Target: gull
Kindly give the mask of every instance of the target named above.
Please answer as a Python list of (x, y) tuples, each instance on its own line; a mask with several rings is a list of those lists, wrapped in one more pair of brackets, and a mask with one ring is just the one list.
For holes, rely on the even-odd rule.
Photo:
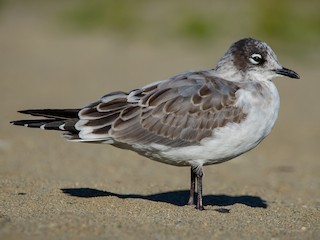
[(299, 75), (295, 72), (282, 66), (271, 48), (264, 42), (251, 38), (244, 38), (232, 44), (213, 69), (181, 73), (166, 80), (158, 81), (127, 92), (121, 91), (111, 92), (82, 108), (72, 109), (39, 109), (18, 111), (21, 113), (41, 117), (37, 119), (12, 121), (12, 125), (19, 125), (27, 127), (62, 131), (65, 138), (70, 141), (92, 143), (105, 143), (119, 148), (131, 150), (150, 159), (175, 166), (191, 166), (191, 183), (188, 204), (195, 205), (195, 190), (197, 181), (197, 194), (196, 209), (203, 210), (202, 178), (204, 173), (203, 169), (204, 165), (217, 164), (230, 160), (256, 147), (271, 131), (276, 121), (279, 112), (280, 100), (277, 89), (272, 81), (275, 77), (282, 76), (299, 79)]

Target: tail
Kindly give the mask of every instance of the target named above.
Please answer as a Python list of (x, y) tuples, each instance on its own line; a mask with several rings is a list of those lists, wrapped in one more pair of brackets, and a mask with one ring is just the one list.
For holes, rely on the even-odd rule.
[(18, 111), (21, 113), (39, 117), (44, 117), (40, 119), (26, 120), (11, 121), (10, 124), (34, 128), (39, 128), (47, 130), (54, 130), (65, 131), (71, 134), (77, 134), (79, 131), (75, 129), (75, 125), (79, 118), (78, 113), (81, 109), (36, 109), (34, 110), (26, 110)]

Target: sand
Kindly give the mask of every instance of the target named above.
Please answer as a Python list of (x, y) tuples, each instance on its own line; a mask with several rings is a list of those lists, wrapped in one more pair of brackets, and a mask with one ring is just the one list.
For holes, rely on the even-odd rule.
[(320, 86), (318, 63), (307, 59), (299, 59), (290, 55), (278, 56), (283, 64), (297, 71), (301, 76), (302, 80), (276, 79), (282, 101), (279, 119), (271, 135), (256, 149), (232, 161), (219, 165), (205, 167), (204, 186), (204, 199), (205, 211), (196, 211), (193, 206), (186, 206), (189, 183), (189, 168), (179, 168), (155, 162), (131, 152), (118, 149), (105, 145), (93, 145), (67, 142), (57, 133), (12, 126), (7, 122), (23, 117), (15, 111), (28, 108), (46, 108), (80, 107), (110, 91), (122, 89), (127, 90), (158, 80), (189, 69), (199, 69), (211, 67), (233, 40), (217, 44), (211, 50), (190, 48), (177, 44), (156, 44), (120, 41), (107, 36), (70, 35), (50, 30), (37, 18), (18, 8), (2, 12), (0, 24), (0, 108), (0, 239), (320, 239), (320, 163), (319, 158), (320, 118), (318, 90)]

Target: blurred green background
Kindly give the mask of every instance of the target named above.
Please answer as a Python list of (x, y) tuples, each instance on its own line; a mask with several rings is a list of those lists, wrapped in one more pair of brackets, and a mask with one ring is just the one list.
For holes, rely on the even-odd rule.
[(113, 31), (120, 35), (135, 37), (145, 37), (170, 41), (174, 39), (189, 41), (195, 43), (204, 42), (208, 44), (215, 40), (226, 36), (231, 37), (253, 35), (262, 38), (270, 38), (276, 41), (286, 42), (291, 46), (303, 43), (308, 44), (318, 44), (320, 35), (320, 2), (316, 0), (301, 1), (281, 0), (259, 1), (255, 0), (237, 1), (212, 1), (208, 0), (196, 1), (189, 0), (185, 1), (153, 1), (141, 0), (137, 1), (121, 0), (93, 0), (89, 1), (80, 0), (61, 10), (58, 17), (61, 17), (62, 23), (82, 31)]
[(300, 54), (308, 50), (313, 52), (315, 48), (319, 49), (320, 35), (320, 1), (316, 0), (299, 1), (295, 0), (274, 0), (266, 1), (248, 0), (242, 1), (220, 0), (214, 1), (206, 0), (196, 1), (188, 0), (184, 1), (172, 0), (157, 1), (153, 0), (139, 0), (135, 1), (125, 0), (57, 0), (53, 1), (47, 0), (0, 0), (0, 5), (2, 12), (9, 6), (13, 4), (31, 8), (34, 13), (47, 17), (42, 20), (47, 21), (66, 32), (80, 32), (88, 34), (101, 33), (114, 36), (131, 41), (168, 42), (176, 41), (183, 44), (192, 44), (198, 47), (205, 47), (210, 46), (222, 39), (237, 39), (241, 36), (253, 36), (257, 38), (265, 39)]

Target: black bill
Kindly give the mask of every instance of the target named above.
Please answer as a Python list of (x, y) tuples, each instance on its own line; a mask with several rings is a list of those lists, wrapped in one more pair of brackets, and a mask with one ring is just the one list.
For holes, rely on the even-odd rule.
[(292, 70), (288, 69), (283, 67), (282, 69), (278, 69), (274, 70), (277, 74), (285, 76), (292, 78), (300, 79), (298, 78), (300, 78), (298, 74)]

